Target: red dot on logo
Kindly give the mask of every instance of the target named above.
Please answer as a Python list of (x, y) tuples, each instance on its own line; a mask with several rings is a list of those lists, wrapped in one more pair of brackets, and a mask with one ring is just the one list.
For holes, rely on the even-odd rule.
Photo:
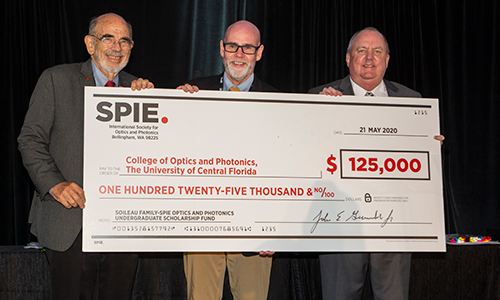
[(161, 122), (165, 124), (169, 121), (167, 117), (162, 117), (161, 121), (163, 121)]

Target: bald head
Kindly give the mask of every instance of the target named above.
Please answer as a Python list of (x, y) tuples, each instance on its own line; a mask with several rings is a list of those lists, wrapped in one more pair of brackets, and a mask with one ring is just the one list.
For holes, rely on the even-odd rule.
[(115, 21), (121, 22), (126, 25), (129, 31), (130, 38), (132, 39), (132, 28), (131, 24), (126, 21), (123, 17), (114, 13), (107, 13), (93, 18), (90, 22), (89, 27), (89, 35), (95, 35), (97, 34), (97, 30), (98, 24), (102, 24), (111, 21)]
[[(245, 81), (253, 74), (256, 62), (261, 59), (264, 45), (261, 45), (260, 37), (260, 33), (257, 27), (249, 21), (241, 20), (230, 25), (227, 29), (223, 40), (220, 41), (220, 54), (223, 59), (226, 74), (232, 83), (236, 86)], [(225, 50), (225, 44), (229, 48)]]
[(252, 44), (256, 46), (260, 45), (260, 32), (258, 28), (254, 24), (250, 22), (245, 20), (241, 20), (234, 23), (229, 26), (226, 31), (224, 39), (226, 41), (233, 35), (241, 36), (243, 34), (248, 37), (248, 39)]

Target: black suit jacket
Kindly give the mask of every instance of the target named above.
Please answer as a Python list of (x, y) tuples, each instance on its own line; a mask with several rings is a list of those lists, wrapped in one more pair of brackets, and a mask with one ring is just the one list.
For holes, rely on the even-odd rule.
[[(189, 84), (198, 86), (200, 89), (211, 90), (221, 90), (223, 85), (223, 78), (224, 74), (219, 75), (199, 78), (188, 81)], [(260, 80), (257, 76), (254, 76), (254, 81), (249, 91), (270, 92), (279, 92), (277, 89)], [(257, 255), (253, 252), (242, 252), (243, 255), (248, 256)]]
[[(326, 87), (332, 87), (341, 92), (345, 95), (355, 95), (348, 75), (345, 78), (326, 84), (310, 89), (309, 93), (317, 94), (322, 91)], [(421, 94), (398, 83), (397, 83), (383, 79), (386, 86), (389, 97), (413, 97), (422, 98)]]
[[(222, 81), (224, 73), (220, 75), (212, 76), (194, 79), (188, 81), (189, 84), (198, 86), (200, 89), (211, 90), (220, 90), (223, 84)], [(278, 92), (277, 89), (262, 81), (254, 74), (254, 81), (249, 91), (270, 92)]]

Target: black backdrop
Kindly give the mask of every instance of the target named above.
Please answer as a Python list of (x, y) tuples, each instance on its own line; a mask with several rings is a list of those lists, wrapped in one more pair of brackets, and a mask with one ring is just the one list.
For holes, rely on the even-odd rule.
[(495, 1), (437, 0), (427, 1), (367, 0), (363, 1), (305, 0), (255, 0), (113, 1), (75, 0), (18, 0), (2, 2), (1, 86), (3, 91), (0, 130), (2, 131), (0, 189), (5, 192), (0, 209), (0, 245), (22, 245), (32, 240), (27, 222), (33, 187), (21, 162), (16, 140), (36, 81), (43, 70), (57, 64), (85, 61), (88, 57), (83, 42), (90, 17), (109, 12), (119, 13), (133, 25), (135, 45), (127, 72), (150, 79), (159, 87), (172, 88), (191, 78), (215, 74), (223, 71), (217, 44), (229, 24), (240, 19), (251, 20), (261, 29), (264, 54), (256, 69), (258, 76), (285, 92), (306, 92), (309, 88), (344, 77), (348, 72), (345, 62), (345, 51), (350, 35), (363, 27), (374, 26), (386, 35), (391, 49), (391, 57), (386, 78), (401, 83), (421, 92), (424, 97), (440, 99), (441, 131), (446, 137), (443, 154), (444, 188), (447, 232), (481, 234), (489, 227), (500, 227), (498, 219), (500, 189), (498, 151), (500, 125), (497, 116), (500, 112), (495, 82), (499, 81), (500, 63), (496, 56), (500, 48), (498, 32), (499, 4)]

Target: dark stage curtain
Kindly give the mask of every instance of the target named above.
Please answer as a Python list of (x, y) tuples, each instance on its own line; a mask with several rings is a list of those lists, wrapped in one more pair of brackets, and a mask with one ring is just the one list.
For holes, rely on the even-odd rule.
[(32, 191), (30, 180), (21, 163), (16, 140), (36, 81), (43, 70), (57, 64), (85, 61), (88, 57), (83, 42), (90, 17), (115, 11), (133, 24), (135, 45), (127, 71), (153, 81), (157, 87), (173, 88), (191, 78), (221, 73), (223, 69), (219, 53), (219, 42), (228, 24), (240, 19), (250, 20), (260, 28), (265, 49), (262, 60), (257, 64), (256, 73), (265, 81), (286, 92), (306, 92), (309, 88), (344, 77), (348, 72), (345, 62), (345, 51), (349, 38), (354, 32), (367, 26), (374, 26), (386, 35), (391, 49), (391, 57), (386, 78), (420, 91), (423, 97), (440, 98), (441, 131), (446, 137), (443, 153), (444, 190), (447, 232), (482, 234), (487, 227), (500, 227), (498, 219), (500, 186), (498, 182), (499, 163), (497, 155), (500, 105), (495, 86), (499, 79), (500, 62), (496, 57), (500, 39), (498, 35), (499, 5), (494, 1), (397, 1), (393, 0), (339, 1), (326, 0), (226, 1), (193, 0), (179, 1), (137, 1), (22, 0), (2, 2), (2, 23), (3, 43), (1, 47), (3, 104), (1, 119), (3, 138), (1, 145), (1, 189), (5, 192), (0, 211), (0, 245), (21, 245), (31, 240), (27, 223)]

